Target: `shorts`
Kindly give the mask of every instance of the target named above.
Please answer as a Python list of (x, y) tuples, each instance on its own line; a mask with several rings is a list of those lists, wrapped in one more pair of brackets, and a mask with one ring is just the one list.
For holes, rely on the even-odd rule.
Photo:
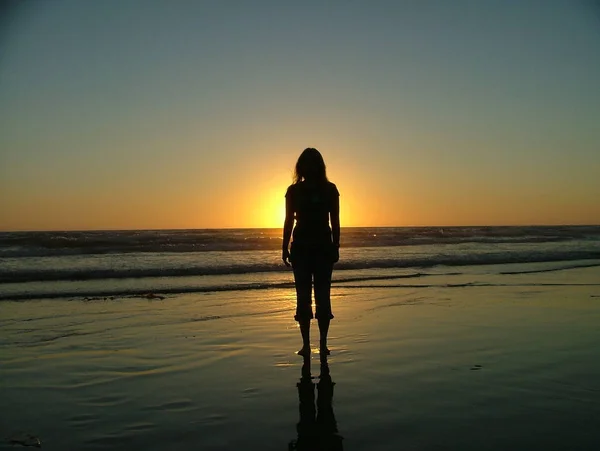
[[(331, 256), (331, 245), (316, 247), (295, 246), (292, 242), (290, 260), (293, 268), (297, 298), (297, 305), (295, 317), (296, 321), (324, 318), (333, 319), (330, 297), (330, 293), (333, 264)], [(314, 317), (311, 302), (313, 286), (316, 311)]]

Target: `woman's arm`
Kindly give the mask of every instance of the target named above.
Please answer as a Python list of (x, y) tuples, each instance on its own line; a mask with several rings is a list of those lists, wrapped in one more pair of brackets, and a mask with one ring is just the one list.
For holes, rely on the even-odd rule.
[(332, 231), (332, 235), (333, 243), (338, 248), (340, 244), (340, 230), (339, 207), (339, 196), (334, 196), (332, 208), (330, 214), (330, 219)]
[(294, 223), (294, 213), (292, 205), (291, 196), (287, 195), (286, 198), (286, 211), (283, 229), (282, 257), (285, 264), (289, 266), (289, 250), (288, 250)]

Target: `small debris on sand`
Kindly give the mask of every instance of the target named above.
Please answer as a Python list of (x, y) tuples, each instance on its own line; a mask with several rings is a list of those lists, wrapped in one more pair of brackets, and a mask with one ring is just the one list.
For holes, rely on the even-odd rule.
[(8, 443), (12, 445), (20, 445), (24, 446), (41, 448), (41, 442), (39, 438), (31, 434), (23, 433), (19, 434), (15, 434), (7, 439)]

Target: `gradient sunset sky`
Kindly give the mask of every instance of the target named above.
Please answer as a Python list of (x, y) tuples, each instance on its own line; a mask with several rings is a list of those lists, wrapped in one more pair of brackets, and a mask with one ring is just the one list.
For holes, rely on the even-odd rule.
[(593, 1), (564, 0), (220, 1), (155, 1), (151, 0), (57, 1), (14, 1), (0, 11), (0, 230), (20, 230), (281, 227), (285, 195), (296, 159), (304, 147), (316, 147), (323, 153), (330, 178), (340, 189), (342, 226), (573, 224), (600, 224), (600, 12)]

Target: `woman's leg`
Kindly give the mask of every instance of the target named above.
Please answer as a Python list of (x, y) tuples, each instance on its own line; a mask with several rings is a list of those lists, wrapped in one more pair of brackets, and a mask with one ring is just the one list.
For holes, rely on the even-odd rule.
[(299, 324), (303, 342), (303, 348), (297, 353), (301, 355), (310, 355), (310, 322), (313, 316), (311, 304), (312, 280), (312, 276), (308, 262), (303, 259), (296, 259), (292, 262), (297, 298), (297, 305), (295, 318)]
[(305, 356), (305, 357), (310, 356), (310, 319), (302, 319), (298, 321), (301, 333), (303, 344), (302, 348), (298, 351), (298, 355)]
[(331, 309), (330, 292), (333, 264), (325, 260), (316, 264), (314, 275), (314, 284), (316, 311), (316, 319), (317, 317), (320, 333), (320, 349), (322, 354), (328, 354), (329, 350), (327, 346), (327, 339), (330, 321), (333, 317)]
[(318, 322), (320, 334), (320, 354), (328, 355), (330, 352), (327, 345), (327, 339), (330, 322), (330, 318), (322, 318), (318, 319)]

